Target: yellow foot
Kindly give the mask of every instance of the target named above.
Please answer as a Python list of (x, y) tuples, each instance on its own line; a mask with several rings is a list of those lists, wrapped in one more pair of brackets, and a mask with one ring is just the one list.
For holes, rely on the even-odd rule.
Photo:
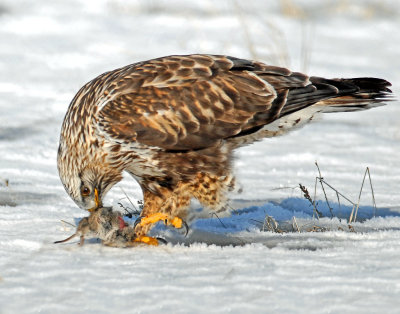
[(167, 214), (163, 213), (157, 213), (142, 217), (139, 223), (140, 226), (144, 226), (146, 225), (155, 223), (159, 221), (164, 221), (165, 224), (174, 226), (174, 227), (179, 229), (182, 228), (183, 222), (179, 217), (172, 217)]
[(134, 242), (138, 242), (146, 244), (151, 245), (157, 246), (159, 244), (157, 239), (152, 237), (144, 236), (140, 236), (136, 238), (135, 237)]

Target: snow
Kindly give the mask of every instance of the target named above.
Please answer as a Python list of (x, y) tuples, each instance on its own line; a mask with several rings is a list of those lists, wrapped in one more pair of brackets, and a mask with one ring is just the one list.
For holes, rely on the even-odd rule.
[[(0, 313), (104, 313), (125, 311), (135, 313), (242, 312), (329, 313), (397, 313), (400, 301), (400, 108), (397, 101), (380, 108), (351, 114), (326, 114), (323, 119), (283, 137), (265, 140), (237, 151), (235, 172), (244, 192), (232, 195), (232, 215), (228, 217), (203, 216), (195, 221), (187, 238), (179, 232), (158, 225), (153, 232), (168, 239), (169, 245), (123, 249), (104, 247), (94, 239), (79, 247), (76, 240), (56, 246), (52, 243), (72, 234), (76, 230), (60, 220), (76, 223), (85, 214), (66, 195), (57, 174), (56, 155), (60, 127), (69, 102), (83, 84), (102, 72), (137, 61), (170, 54), (213, 53), (255, 58), (319, 76), (338, 77), (376, 76), (391, 80), (396, 95), (400, 95), (400, 32), (400, 4), (395, 0), (345, 2), (295, 0), (291, 1), (121, 1), (27, 1), (1, 0), (0, 5), (0, 202)], [(365, 183), (357, 221), (349, 228), (346, 222), (353, 207), (342, 199), (339, 207), (335, 193), (327, 191), (335, 218), (331, 219), (321, 188), (317, 190), (318, 205), (325, 217), (317, 221), (313, 216), (313, 209), (297, 187), (300, 182), (313, 194), (316, 171), (315, 160), (319, 163), (324, 179), (352, 200), (357, 201), (365, 168), (370, 168), (378, 210), (374, 218), (369, 183)], [(132, 208), (123, 191), (135, 202), (142, 196), (134, 180), (127, 177), (109, 193), (106, 203), (120, 209), (119, 202)], [(266, 231), (264, 220), (267, 215), (275, 219), (284, 233)], [(312, 226), (323, 228), (326, 232), (306, 232)]]

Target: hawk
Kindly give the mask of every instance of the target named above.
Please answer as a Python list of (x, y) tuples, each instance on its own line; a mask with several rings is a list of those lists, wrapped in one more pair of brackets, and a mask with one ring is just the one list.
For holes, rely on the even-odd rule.
[(310, 77), (301, 73), (259, 62), (221, 55), (195, 55), (169, 56), (136, 63), (102, 74), (83, 86), (73, 98), (63, 121), (58, 152), (58, 169), (61, 180), (67, 192), (80, 208), (93, 211), (102, 206), (102, 199), (113, 186), (122, 179), (122, 172), (126, 171), (136, 179), (143, 191), (144, 203), (140, 221), (135, 228), (137, 240), (149, 241), (147, 234), (153, 224), (160, 220), (179, 228), (187, 217), (190, 200), (195, 197), (204, 207), (217, 211), (225, 209), (227, 191), (232, 190), (235, 181), (232, 175), (232, 154), (235, 149), (261, 139), (282, 135), (309, 122), (319, 113), (363, 110), (379, 105), (385, 100), (390, 99), (390, 83), (382, 79), (367, 77), (343, 79), (327, 79), (320, 77)]

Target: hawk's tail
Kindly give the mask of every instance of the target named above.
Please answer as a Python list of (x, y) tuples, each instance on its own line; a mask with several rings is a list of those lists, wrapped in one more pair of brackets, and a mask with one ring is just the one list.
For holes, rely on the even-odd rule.
[(321, 112), (345, 112), (363, 110), (383, 105), (385, 101), (395, 100), (390, 89), (391, 83), (383, 79), (368, 77), (344, 79), (326, 79), (318, 77), (311, 77), (310, 80), (318, 89), (323, 88), (324, 85), (328, 85), (337, 89), (337, 94), (330, 98), (319, 101), (316, 105), (325, 107)]

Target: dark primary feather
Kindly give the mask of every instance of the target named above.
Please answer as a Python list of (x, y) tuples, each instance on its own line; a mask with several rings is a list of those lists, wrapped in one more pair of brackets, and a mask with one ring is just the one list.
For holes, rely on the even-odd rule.
[(336, 109), (327, 109), (323, 111), (334, 111), (359, 110), (378, 103), (388, 98), (390, 82), (375, 78), (329, 79), (314, 77), (310, 78), (302, 73), (292, 72), (287, 69), (268, 65), (258, 62), (223, 56), (201, 55), (170, 56), (136, 64), (117, 70), (117, 75), (110, 72), (113, 78), (104, 92), (112, 97), (102, 108), (99, 114), (99, 126), (112, 138), (117, 141), (136, 142), (169, 150), (193, 150), (211, 146), (223, 139), (249, 134), (258, 130), (264, 125), (289, 114), (315, 104)]

